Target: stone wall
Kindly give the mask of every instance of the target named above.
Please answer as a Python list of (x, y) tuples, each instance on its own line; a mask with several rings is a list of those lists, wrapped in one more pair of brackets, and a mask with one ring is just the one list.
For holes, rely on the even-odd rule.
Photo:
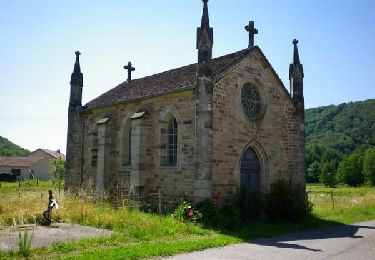
[[(137, 191), (143, 193), (160, 191), (165, 199), (173, 197), (180, 198), (185, 196), (194, 197), (194, 136), (195, 94), (194, 89), (184, 91), (122, 104), (115, 105), (110, 107), (92, 110), (84, 113), (85, 129), (83, 151), (83, 174), (85, 182), (95, 184), (99, 171), (104, 168), (104, 184), (105, 190), (109, 190), (114, 183), (118, 182), (124, 185), (141, 186)], [(178, 145), (177, 150), (178, 162), (176, 166), (162, 166), (160, 160), (163, 150), (162, 129), (166, 129), (168, 121), (173, 115), (176, 119), (178, 124)], [(132, 159), (130, 165), (124, 165), (123, 160), (124, 147), (123, 132), (132, 124), (132, 132), (131, 149)], [(141, 117), (130, 119), (137, 112), (145, 112)], [(104, 143), (106, 148), (101, 153)]]
[[(252, 147), (258, 156), (261, 167), (261, 191), (265, 192), (269, 190), (270, 184), (282, 178), (291, 179), (299, 183), (303, 182), (304, 176), (303, 135), (303, 121), (294, 111), (293, 103), (288, 93), (275, 76), (268, 64), (258, 52), (255, 51), (237, 65), (215, 84), (213, 98), (213, 184), (212, 197), (219, 205), (231, 201), (239, 191), (240, 179), (240, 161), (242, 154), (248, 147)], [(264, 114), (262, 118), (252, 121), (246, 117), (241, 104), (241, 89), (245, 83), (252, 83), (258, 88), (264, 107)]]

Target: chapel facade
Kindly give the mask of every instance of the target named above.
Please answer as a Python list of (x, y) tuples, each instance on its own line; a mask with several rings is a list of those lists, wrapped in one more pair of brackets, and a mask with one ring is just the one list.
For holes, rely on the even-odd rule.
[(183, 197), (196, 202), (211, 198), (218, 206), (231, 202), (239, 192), (247, 198), (254, 192), (268, 192), (271, 184), (281, 179), (290, 180), (295, 183), (305, 185), (303, 68), (300, 62), (297, 45), (298, 41), (294, 40), (293, 61), (289, 69), (290, 93), (286, 88), (259, 47), (254, 45), (254, 35), (258, 32), (251, 21), (246, 29), (249, 33), (249, 44), (247, 49), (212, 59), (213, 39), (213, 30), (210, 26), (207, 0), (203, 0), (203, 13), (200, 26), (197, 30), (198, 63), (138, 79), (131, 80), (132, 63), (125, 66), (129, 73), (128, 80), (82, 106), (83, 75), (80, 68), (78, 51), (71, 79), (71, 89), (68, 113), (68, 125), (65, 188), (71, 191), (91, 181), (97, 191), (109, 191), (114, 183), (126, 183), (133, 194), (161, 193), (163, 198), (175, 198), (177, 203)]

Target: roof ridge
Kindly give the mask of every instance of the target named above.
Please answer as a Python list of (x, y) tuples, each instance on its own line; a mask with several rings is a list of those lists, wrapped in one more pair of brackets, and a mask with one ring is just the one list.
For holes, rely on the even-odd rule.
[[(110, 89), (104, 93), (93, 99), (86, 104), (88, 110), (92, 109), (99, 108), (152, 96), (165, 94), (171, 92), (185, 89), (195, 84), (197, 68), (197, 63), (194, 63), (146, 76), (138, 79), (133, 79), (130, 83), (125, 81)], [(246, 48), (238, 51), (220, 56), (213, 59), (212, 60), (213, 75), (216, 76), (223, 72), (227, 68), (242, 58), (253, 49)]]
[[(146, 79), (151, 77), (166, 73), (172, 72), (173, 71), (177, 71), (183, 68), (185, 68), (199, 64), (196, 62), (194, 63), (190, 63), (190, 64), (175, 68), (166, 70), (161, 72), (160, 72), (145, 76), (141, 78), (132, 79), (132, 82), (138, 80)], [(242, 50), (235, 52), (227, 54), (222, 55), (212, 59), (212, 63), (214, 63), (216, 61), (239, 53), (247, 50), (249, 49), (242, 49)], [(125, 84), (123, 85), (128, 85), (128, 83), (125, 79), (125, 81), (117, 85), (118, 86)], [(129, 84), (131, 85), (133, 84)], [(129, 86), (131, 87), (133, 86)]]

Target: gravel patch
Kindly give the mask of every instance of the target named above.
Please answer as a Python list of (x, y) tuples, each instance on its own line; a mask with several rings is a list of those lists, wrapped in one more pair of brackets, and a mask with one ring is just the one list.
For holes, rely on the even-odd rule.
[(34, 231), (34, 237), (32, 241), (32, 247), (40, 247), (48, 245), (56, 242), (73, 240), (77, 240), (85, 238), (102, 236), (111, 234), (113, 232), (109, 230), (95, 228), (87, 226), (83, 226), (75, 224), (65, 223), (54, 223), (48, 227), (43, 226), (31, 225), (23, 225), (15, 227), (5, 228), (7, 229), (0, 230), (0, 251), (18, 251), (19, 231), (20, 230), (23, 236), (24, 230), (28, 230), (30, 236)]

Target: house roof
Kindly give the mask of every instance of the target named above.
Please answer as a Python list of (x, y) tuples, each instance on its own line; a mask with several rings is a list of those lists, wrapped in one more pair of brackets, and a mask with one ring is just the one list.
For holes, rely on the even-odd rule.
[(36, 155), (38, 151), (40, 151), (47, 155), (48, 155), (54, 158), (61, 158), (65, 160), (65, 155), (61, 153), (60, 154), (60, 150), (55, 151), (47, 149), (42, 149), (40, 148), (32, 152), (31, 157), (35, 156), (35, 153)]
[(41, 150), (55, 158), (61, 158), (65, 159), (65, 158), (64, 154), (60, 153), (60, 150), (55, 151), (47, 149), (41, 149)]
[(28, 167), (40, 160), (44, 158), (43, 157), (37, 156), (30, 156), (28, 157), (0, 157), (0, 166), (19, 167)]
[[(103, 107), (115, 104), (143, 98), (167, 93), (185, 89), (192, 87), (195, 84), (197, 68), (197, 63), (185, 66), (149, 76), (142, 78), (133, 80), (129, 83), (126, 81), (89, 102), (86, 105), (88, 109)], [(212, 61), (213, 75), (214, 77), (224, 72), (227, 68), (240, 60), (252, 50), (246, 49), (240, 51), (213, 59)]]
[[(104, 107), (116, 104), (168, 93), (191, 88), (195, 86), (197, 67), (197, 63), (196, 63), (167, 71), (142, 78), (132, 80), (130, 83), (126, 81), (113, 88), (96, 98), (86, 104), (88, 110), (96, 108)], [(248, 54), (253, 51), (258, 51), (282, 87), (284, 92), (289, 96), (289, 93), (278, 75), (264, 54), (258, 46), (256, 46), (250, 49), (246, 49), (219, 57), (212, 60), (213, 79), (218, 79), (232, 66), (239, 62)]]

